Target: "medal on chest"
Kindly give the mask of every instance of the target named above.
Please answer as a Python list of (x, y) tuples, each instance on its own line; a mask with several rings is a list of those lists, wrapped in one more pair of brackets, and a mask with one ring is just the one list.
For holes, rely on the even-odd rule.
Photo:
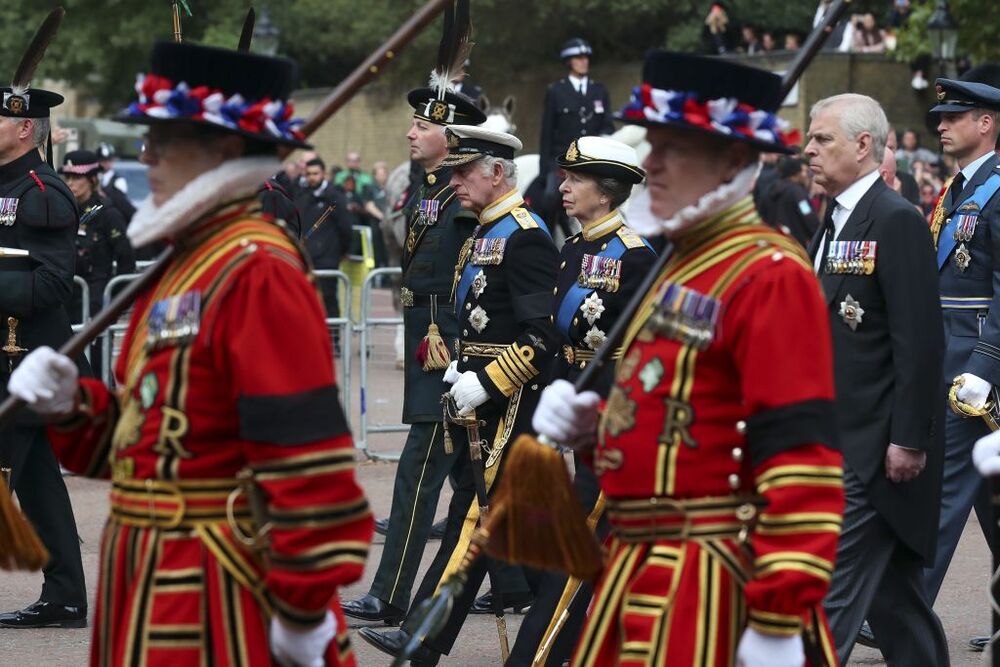
[(598, 289), (610, 292), (616, 292), (620, 286), (622, 261), (618, 259), (588, 254), (584, 254), (581, 263), (581, 269), (577, 281), (580, 286), (591, 289)]
[(701, 350), (706, 349), (714, 339), (716, 326), (721, 310), (721, 303), (716, 299), (689, 288), (673, 283), (665, 283), (659, 300), (654, 306), (654, 311), (644, 327), (648, 334), (656, 335), (672, 339)]
[(839, 309), (839, 314), (844, 322), (854, 331), (862, 321), (863, 316), (865, 312), (860, 303), (848, 294), (843, 302), (841, 302)]
[(16, 219), (18, 202), (18, 198), (0, 198), (0, 225), (7, 226), (12, 226)]
[(419, 203), (416, 218), (416, 225), (423, 226), (427, 226), (435, 224), (438, 220), (440, 208), (440, 201), (433, 199), (422, 199)]
[(974, 202), (965, 203), (958, 211), (955, 220), (954, 239), (959, 244), (954, 255), (954, 263), (959, 272), (965, 272), (970, 265), (972, 257), (967, 245), (973, 239), (979, 219), (979, 206)]
[(833, 241), (829, 245), (825, 268), (827, 274), (871, 275), (876, 267), (877, 241)]
[(471, 261), (472, 265), (499, 265), (503, 259), (507, 238), (481, 238), (475, 240), (472, 252)]
[(471, 290), (477, 299), (481, 296), (487, 286), (487, 280), (484, 272), (481, 268), (472, 280)]
[(152, 306), (149, 316), (146, 349), (152, 351), (168, 346), (179, 345), (191, 342), (197, 337), (200, 328), (201, 300), (200, 289), (173, 296), (157, 302)]

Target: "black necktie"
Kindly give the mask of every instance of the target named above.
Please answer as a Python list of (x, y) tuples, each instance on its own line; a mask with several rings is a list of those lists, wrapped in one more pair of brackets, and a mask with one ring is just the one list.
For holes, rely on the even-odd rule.
[(838, 205), (834, 199), (828, 202), (823, 225), (823, 236), (819, 250), (819, 265), (817, 271), (817, 275), (822, 275), (825, 271), (826, 258), (828, 253), (829, 245), (834, 239), (835, 229), (833, 214)]
[(964, 188), (965, 178), (961, 171), (955, 177), (949, 189), (949, 208), (955, 205), (959, 202), (962, 192)]

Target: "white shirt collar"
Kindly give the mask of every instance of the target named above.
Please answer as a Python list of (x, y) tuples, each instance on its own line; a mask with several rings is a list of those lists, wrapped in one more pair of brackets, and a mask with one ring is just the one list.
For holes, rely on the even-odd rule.
[(860, 178), (853, 183), (834, 199), (839, 208), (839, 212), (847, 214), (842, 216), (842, 221), (839, 225), (835, 219), (836, 230), (838, 235), (847, 219), (856, 207), (860, 200), (880, 177), (878, 169), (876, 169)]
[(965, 183), (968, 183), (979, 169), (989, 158), (996, 153), (993, 151), (989, 151), (966, 166), (961, 171), (965, 179)]
[(588, 81), (588, 77), (586, 76), (579, 78), (571, 74), (567, 76), (569, 80), (576, 90), (581, 92), (585, 92)]

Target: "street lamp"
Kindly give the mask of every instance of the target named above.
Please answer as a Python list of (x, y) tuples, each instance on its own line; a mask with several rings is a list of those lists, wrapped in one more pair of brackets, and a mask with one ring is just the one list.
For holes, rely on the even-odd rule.
[(927, 25), (932, 53), (942, 65), (954, 63), (957, 51), (958, 31), (958, 25), (950, 13), (947, 0), (939, 0), (936, 7), (929, 20)]
[(253, 32), (253, 51), (269, 56), (274, 56), (277, 52), (279, 44), (280, 32), (278, 28), (274, 25), (270, 18), (267, 8), (263, 6), (256, 21)]

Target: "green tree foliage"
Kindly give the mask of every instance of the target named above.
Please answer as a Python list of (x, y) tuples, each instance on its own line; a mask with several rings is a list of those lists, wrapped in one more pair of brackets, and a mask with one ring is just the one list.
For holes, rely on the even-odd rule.
[[(1000, 3), (995, 0), (950, 0), (949, 5), (951, 14), (959, 26), (958, 52), (969, 56), (975, 64), (1000, 60)], [(898, 57), (907, 60), (929, 51), (927, 23), (936, 3), (927, 2), (915, 7), (907, 24), (898, 32), (897, 53)]]
[[(703, 22), (710, 0), (472, 0), (476, 47), (472, 55), (474, 75), (481, 80), (508, 78), (543, 63), (555, 63), (560, 45), (570, 37), (581, 36), (593, 43), (598, 61), (638, 61), (650, 47), (698, 50)], [(59, 0), (68, 12), (60, 33), (38, 74), (67, 80), (102, 102), (110, 112), (131, 100), (134, 75), (147, 67), (151, 42), (173, 37), (170, 0)], [(300, 62), (303, 86), (334, 86), (424, 3), (419, 0), (255, 0), (258, 13), (265, 4), (281, 34), (279, 51)], [(188, 0), (194, 15), (182, 17), (185, 40), (235, 47), (249, 0)], [(745, 21), (778, 33), (810, 31), (816, 0), (733, 0), (728, 3), (734, 27)], [(0, 62), (4, 71), (12, 71), (32, 32), (57, 0), (4, 0), (0, 36)], [(390, 83), (412, 85), (425, 80), (432, 66), (440, 33), (437, 23), (409, 46), (385, 73)], [(992, 30), (989, 37), (982, 35), (980, 51), (1000, 49), (1000, 4), (994, 0), (953, 0), (955, 16), (967, 18), (968, 31)], [(884, 14), (885, 0), (854, 0), (852, 11), (872, 9)], [(963, 43), (971, 45), (974, 35), (963, 36)], [(927, 39), (915, 31), (912, 42)], [(992, 22), (977, 17), (994, 17)]]

